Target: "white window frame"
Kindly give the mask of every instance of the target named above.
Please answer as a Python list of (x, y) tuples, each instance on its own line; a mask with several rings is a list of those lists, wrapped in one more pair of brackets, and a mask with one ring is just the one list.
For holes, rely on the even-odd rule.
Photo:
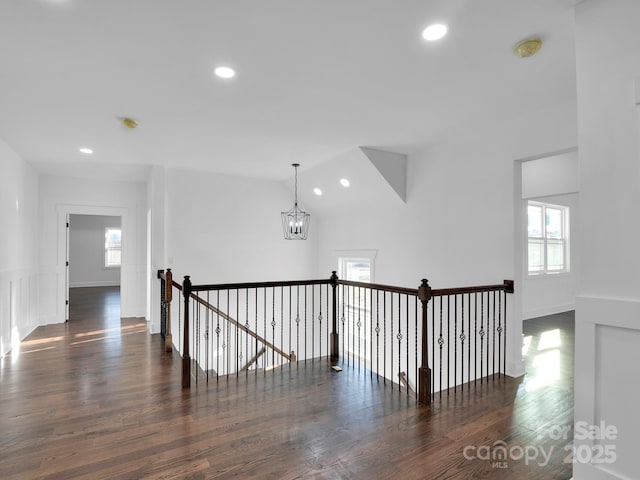
[[(103, 226), (104, 237), (105, 241), (104, 246), (103, 267), (106, 269), (121, 268), (122, 262), (122, 258), (120, 260), (120, 264), (108, 264), (108, 252), (111, 250), (119, 250), (122, 257), (122, 229), (122, 228), (118, 226)], [(109, 230), (120, 230), (121, 241), (119, 248), (109, 247), (107, 240)]]
[[(570, 255), (569, 220), (570, 210), (568, 206), (547, 203), (531, 200), (526, 201), (526, 216), (527, 220), (526, 227), (526, 269), (528, 277), (536, 277), (555, 276), (570, 273)], [(546, 208), (559, 209), (562, 213), (562, 233), (560, 239), (551, 239), (547, 238), (546, 227)], [(548, 267), (548, 240), (561, 240), (563, 245), (563, 268), (551, 270)], [(543, 243), (543, 266), (542, 270), (531, 271), (529, 264), (529, 239), (534, 239)], [(536, 236), (529, 236), (529, 228), (528, 230), (529, 219), (528, 206), (537, 206), (542, 208), (542, 232), (540, 237)]]
[[(351, 261), (356, 261), (368, 262), (370, 267), (370, 279), (369, 283), (374, 283), (375, 279), (374, 275), (375, 269), (375, 259), (377, 254), (377, 250), (345, 250), (343, 251), (337, 251), (338, 261), (337, 273), (340, 279), (346, 280), (345, 267), (345, 263)], [(371, 346), (364, 330), (362, 330), (360, 340), (362, 346), (361, 351), (365, 355), (360, 355), (355, 351), (351, 351), (351, 345), (345, 345), (348, 354), (352, 355), (357, 358), (362, 362), (368, 362), (371, 354), (370, 350)], [(352, 315), (357, 315), (358, 310), (363, 318), (367, 318), (370, 313), (369, 308), (369, 304), (365, 301), (362, 306), (356, 304), (352, 305), (345, 302), (344, 308), (350, 310)], [(345, 300), (340, 298), (339, 305)]]

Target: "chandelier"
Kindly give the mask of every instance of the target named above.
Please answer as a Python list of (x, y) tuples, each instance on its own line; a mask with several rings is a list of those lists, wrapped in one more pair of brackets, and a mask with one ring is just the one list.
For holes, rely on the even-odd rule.
[(292, 164), (295, 170), (295, 200), (294, 207), (287, 211), (281, 213), (284, 238), (288, 240), (306, 240), (310, 221), (310, 214), (305, 212), (298, 207), (297, 192), (297, 169), (300, 165), (296, 163)]

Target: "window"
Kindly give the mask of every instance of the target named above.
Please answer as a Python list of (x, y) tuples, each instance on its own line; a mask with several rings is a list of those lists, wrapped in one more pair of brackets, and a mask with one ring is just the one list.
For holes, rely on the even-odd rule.
[(527, 206), (528, 228), (528, 275), (556, 274), (569, 271), (569, 241), (568, 234), (569, 208), (567, 207), (529, 201)]
[(121, 228), (107, 227), (105, 229), (105, 267), (119, 267), (121, 264)]
[(340, 265), (339, 270), (339, 278), (346, 280), (360, 282), (371, 282), (371, 260), (367, 258), (340, 258), (339, 261)]
[[(371, 354), (370, 331), (365, 324), (371, 313), (370, 309), (371, 297), (370, 290), (354, 287), (345, 287), (339, 300), (346, 323), (343, 327), (347, 330), (346, 335), (351, 338), (351, 342), (347, 341), (345, 345), (346, 353), (365, 362), (369, 359)], [(373, 258), (339, 257), (339, 277), (344, 280), (358, 282), (371, 283), (373, 275)], [(361, 326), (356, 326), (361, 319)]]

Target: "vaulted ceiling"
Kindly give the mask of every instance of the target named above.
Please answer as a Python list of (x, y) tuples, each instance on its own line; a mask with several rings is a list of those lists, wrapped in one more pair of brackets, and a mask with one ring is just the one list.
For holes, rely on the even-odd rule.
[[(406, 154), (455, 137), (461, 132), (576, 98), (572, 0), (122, 0), (5, 0), (0, 3), (0, 137), (40, 172), (143, 180), (150, 166), (156, 164), (270, 178), (289, 178), (293, 161), (308, 169), (361, 145)], [(545, 41), (539, 55), (524, 59), (514, 56), (514, 44), (533, 35)], [(421, 38), (422, 29), (434, 22), (447, 23), (450, 33), (440, 41), (429, 43)], [(214, 67), (227, 64), (236, 70), (236, 78), (224, 80), (213, 75)], [(136, 130), (126, 129), (119, 120), (128, 115), (140, 123)], [(79, 153), (80, 146), (94, 149), (92, 156)]]

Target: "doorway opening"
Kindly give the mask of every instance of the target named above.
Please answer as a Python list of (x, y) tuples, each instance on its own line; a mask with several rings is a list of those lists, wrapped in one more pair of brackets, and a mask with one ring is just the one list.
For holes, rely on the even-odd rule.
[(84, 319), (98, 308), (102, 313), (103, 321), (114, 326), (120, 324), (120, 296), (122, 253), (122, 216), (105, 215), (69, 214), (67, 224), (67, 259), (66, 263), (67, 275), (67, 307), (66, 320), (72, 322)]

